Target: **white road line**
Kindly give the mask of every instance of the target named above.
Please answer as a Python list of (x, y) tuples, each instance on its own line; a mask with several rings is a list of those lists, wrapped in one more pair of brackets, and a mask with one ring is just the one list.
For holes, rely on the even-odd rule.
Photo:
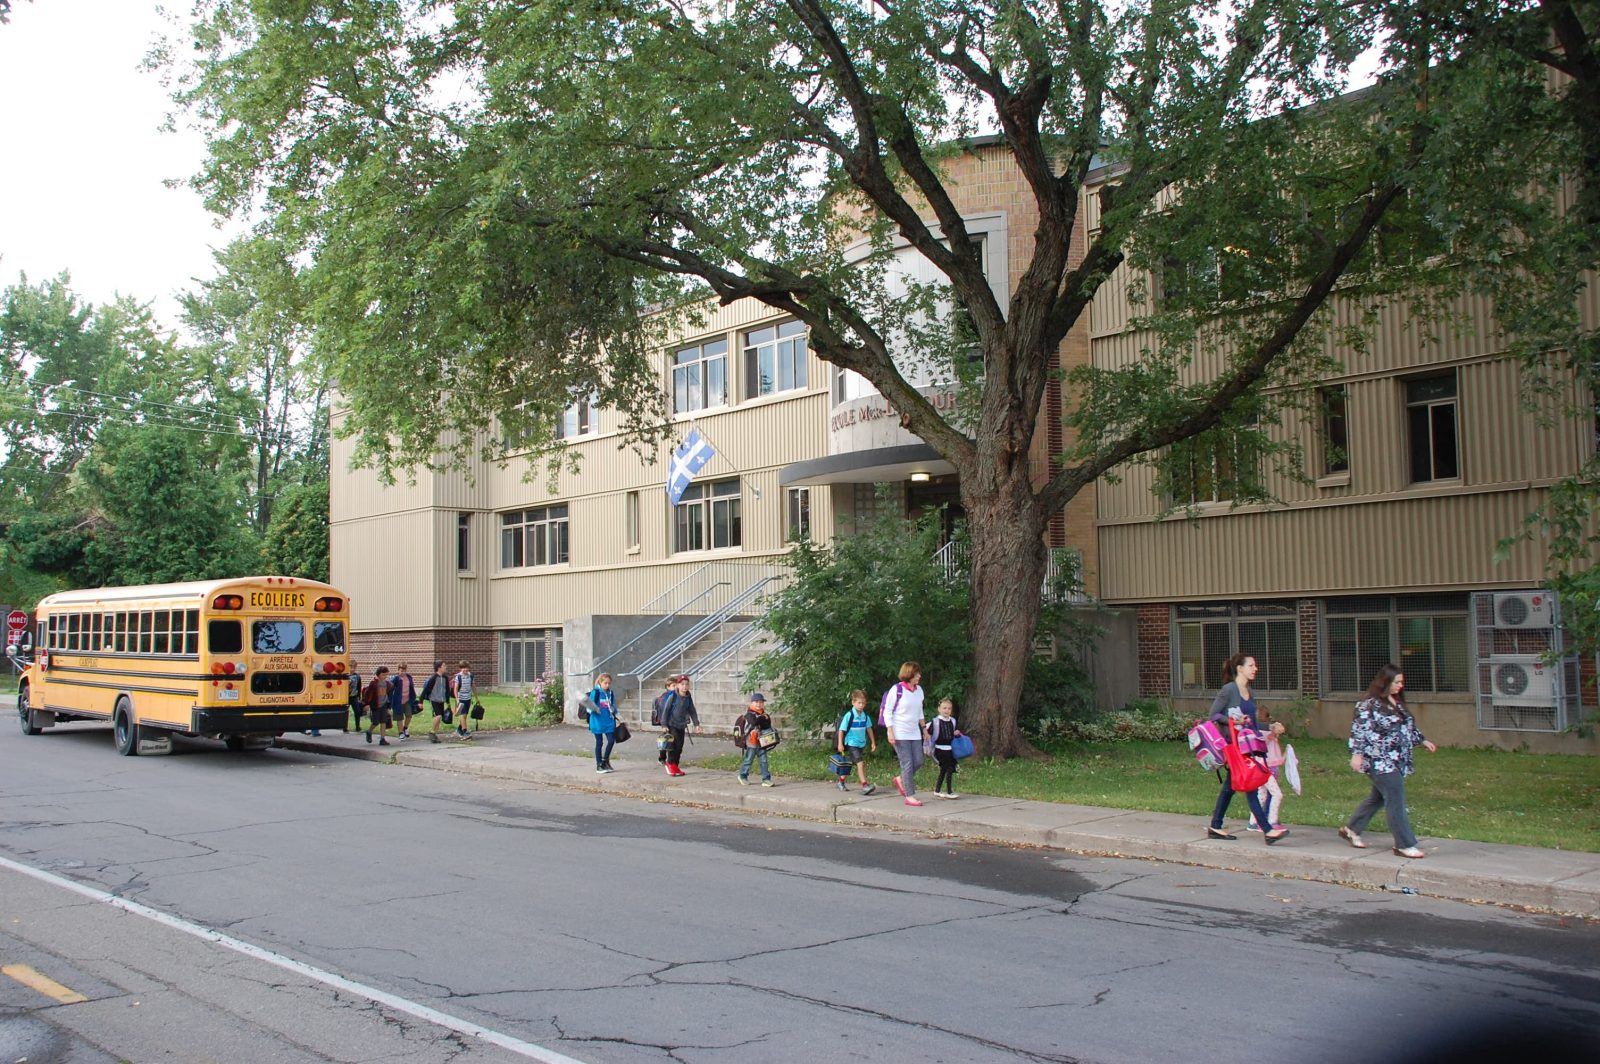
[(0, 856), (0, 866), (152, 920), (169, 927), (301, 975), (314, 981), (354, 994), (425, 1021), (483, 1041), (544, 1064), (584, 1064), (577, 1059), (481, 1026), (421, 1004), (360, 983), (142, 904), (37, 868)]

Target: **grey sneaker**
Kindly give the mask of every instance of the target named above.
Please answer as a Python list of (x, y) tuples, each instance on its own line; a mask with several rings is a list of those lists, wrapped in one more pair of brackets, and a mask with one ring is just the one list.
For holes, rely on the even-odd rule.
[(862, 786), (861, 792), (864, 796), (868, 796), (872, 794), (876, 791), (875, 785), (868, 783)]
[(737, 779), (741, 786), (748, 786), (750, 782), (748, 777), (740, 774)]
[(773, 788), (776, 784), (771, 778), (762, 779), (761, 786), (765, 788)]

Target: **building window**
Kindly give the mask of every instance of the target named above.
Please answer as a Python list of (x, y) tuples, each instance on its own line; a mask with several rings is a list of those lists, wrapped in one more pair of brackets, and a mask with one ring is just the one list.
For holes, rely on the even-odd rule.
[(1244, 456), (1242, 443), (1229, 430), (1215, 430), (1173, 445), (1167, 469), (1166, 492), (1171, 505), (1188, 506), (1202, 503), (1231, 501), (1235, 496), (1235, 487), (1241, 479), (1241, 465), (1249, 459)]
[(786, 541), (795, 542), (811, 539), (811, 504), (809, 487), (788, 487), (786, 494), (786, 518), (785, 535)]
[(567, 564), (569, 558), (568, 506), (560, 505), (503, 513), (501, 535), (501, 568), (507, 569), (524, 567)]
[(728, 343), (725, 337), (680, 349), (674, 353), (672, 370), (674, 413), (690, 412), (727, 405), (727, 363)]
[(1237, 652), (1254, 657), (1259, 669), (1254, 689), (1265, 691), (1297, 692), (1299, 688), (1298, 621), (1294, 602), (1265, 602), (1186, 604), (1175, 608), (1176, 637), (1173, 641), (1176, 689), (1181, 692), (1216, 691), (1223, 683), (1221, 674), (1224, 663)]
[(1412, 482), (1421, 482), (1459, 478), (1460, 473), (1457, 428), (1457, 382), (1454, 372), (1442, 375), (1405, 381), (1409, 448)]
[(682, 552), (735, 547), (740, 546), (742, 541), (739, 480), (733, 479), (692, 485), (685, 491), (675, 510), (675, 552)]
[(1432, 693), (1466, 693), (1471, 691), (1468, 596), (1464, 593), (1387, 596), (1358, 596), (1328, 600), (1324, 608), (1325, 688), (1331, 692), (1363, 692), (1382, 666), (1393, 662), (1404, 672), (1408, 691)]
[(598, 417), (597, 400), (593, 395), (568, 407), (564, 412), (557, 431), (557, 438), (568, 439), (598, 432)]
[(797, 321), (790, 321), (744, 333), (745, 397), (752, 398), (807, 387), (807, 347), (805, 326)]
[(499, 680), (501, 686), (522, 686), (530, 684), (548, 675), (561, 675), (563, 668), (563, 637), (561, 628), (506, 630), (500, 633)]
[(1348, 400), (1348, 388), (1342, 385), (1319, 389), (1319, 424), (1322, 462), (1322, 476), (1349, 473), (1347, 404)]
[(640, 518), (640, 491), (631, 491), (626, 494), (625, 505), (625, 524), (626, 546), (629, 551), (638, 550), (641, 545)]
[(471, 570), (471, 513), (462, 512), (458, 514), (456, 533), (456, 567), (458, 572), (467, 572)]

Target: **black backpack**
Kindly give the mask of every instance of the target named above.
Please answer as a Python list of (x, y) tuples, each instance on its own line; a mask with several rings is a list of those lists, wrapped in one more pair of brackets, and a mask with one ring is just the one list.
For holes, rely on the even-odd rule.
[(664, 715), (663, 710), (665, 701), (674, 695), (674, 692), (664, 692), (656, 697), (652, 707), (651, 725), (657, 727), (663, 726), (663, 719)]

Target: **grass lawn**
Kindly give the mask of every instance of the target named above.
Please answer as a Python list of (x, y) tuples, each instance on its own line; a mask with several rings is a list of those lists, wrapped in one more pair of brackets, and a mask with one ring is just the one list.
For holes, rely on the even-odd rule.
[[(1600, 760), (1582, 755), (1536, 754), (1487, 749), (1441, 749), (1436, 755), (1418, 750), (1416, 773), (1407, 780), (1408, 805), (1414, 828), (1423, 839), (1445, 837), (1600, 853)], [(1217, 793), (1216, 777), (1198, 770), (1184, 743), (1131, 742), (1082, 745), (1056, 750), (1047, 760), (1016, 760), (1002, 764), (975, 758), (962, 763), (956, 792), (1087, 805), (1208, 816)], [(1297, 797), (1287, 787), (1282, 817), (1286, 825), (1338, 826), (1368, 790), (1365, 778), (1350, 771), (1344, 740), (1296, 740), (1304, 793)], [(826, 747), (787, 742), (771, 755), (776, 775), (828, 780)], [(880, 743), (877, 756), (869, 760), (869, 779), (887, 789), (896, 765), (887, 745)], [(730, 742), (728, 755), (708, 761), (708, 767), (735, 770), (739, 759)], [(1387, 845), (1387, 830), (1381, 814), (1368, 829), (1377, 845)], [(931, 789), (938, 771), (930, 762), (918, 776), (920, 789)], [(1230, 812), (1239, 824), (1249, 814), (1243, 799), (1236, 799)]]

